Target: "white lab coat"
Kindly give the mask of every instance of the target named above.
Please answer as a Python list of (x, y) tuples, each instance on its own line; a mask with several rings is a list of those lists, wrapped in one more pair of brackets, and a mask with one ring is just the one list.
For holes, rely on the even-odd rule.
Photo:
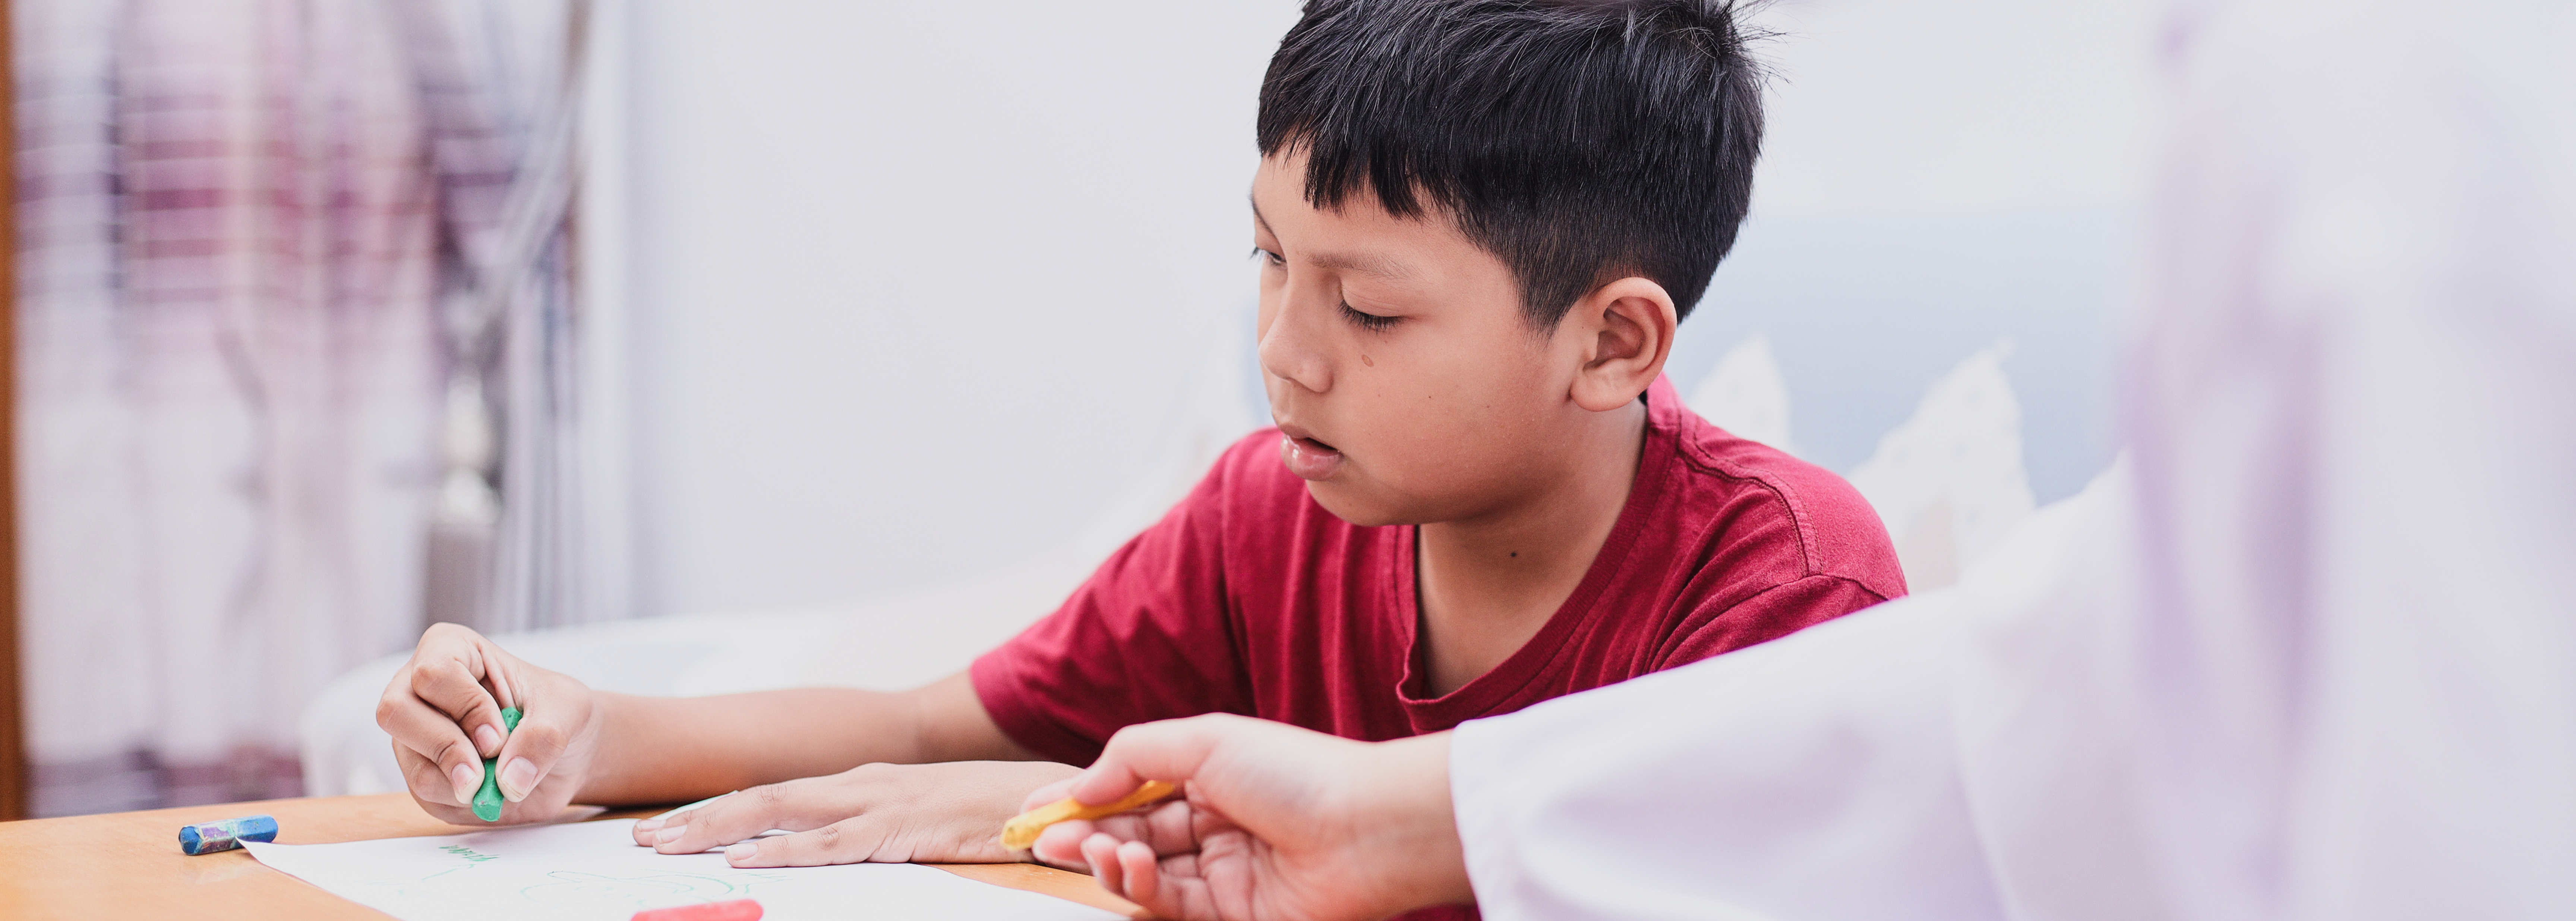
[(2174, 103), (2140, 322), (2125, 357), (2128, 459), (2077, 499), (2042, 512), (1951, 590), (1899, 601), (1755, 649), (1460, 727), (1453, 748), (1453, 792), (1472, 879), (1486, 918), (2071, 919), (2576, 919), (2576, 53), (2576, 6), (2549, 0), (2183, 2), (2173, 11), (2160, 38)]

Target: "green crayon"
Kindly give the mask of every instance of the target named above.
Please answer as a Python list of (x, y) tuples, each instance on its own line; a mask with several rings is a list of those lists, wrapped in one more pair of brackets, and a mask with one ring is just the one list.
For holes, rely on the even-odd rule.
[[(497, 758), (485, 758), (484, 763), (484, 774), (481, 787), (473, 799), (472, 810), (476, 816), (487, 822), (497, 822), (504, 807), (505, 799), (497, 784)], [(521, 710), (514, 707), (506, 707), (501, 712), (505, 728), (505, 742), (509, 731), (514, 731), (522, 716)]]

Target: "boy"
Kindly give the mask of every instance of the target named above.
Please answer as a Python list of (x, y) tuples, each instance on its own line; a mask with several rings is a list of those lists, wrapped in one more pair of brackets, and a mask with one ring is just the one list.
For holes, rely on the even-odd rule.
[[(1275, 56), (1262, 92), (1252, 238), (1262, 264), (1259, 354), (1277, 427), (1242, 440), (1166, 518), (1119, 550), (1055, 613), (956, 676), (904, 694), (816, 688), (689, 700), (596, 694), (453, 625), (432, 628), (379, 707), (416, 797), (431, 814), (463, 823), (484, 755), (498, 754), (508, 822), (544, 819), (568, 802), (653, 804), (749, 790), (667, 821), (638, 823), (637, 840), (675, 854), (721, 846), (742, 867), (869, 861), (1007, 861), (995, 835), (1029, 790), (1071, 775), (1122, 725), (1209, 712), (1247, 714), (1366, 741), (1412, 736), (1771, 639), (1904, 592), (1883, 527), (1855, 492), (1831, 474), (1713, 428), (1683, 407), (1662, 372), (1677, 324), (1698, 298), (1745, 212), (1759, 132), (1759, 87), (1725, 3), (1695, 0), (1576, 4), (1510, 0), (1314, 0)], [(527, 715), (505, 742), (496, 710), (513, 704)], [(746, 842), (773, 826), (801, 833)]]

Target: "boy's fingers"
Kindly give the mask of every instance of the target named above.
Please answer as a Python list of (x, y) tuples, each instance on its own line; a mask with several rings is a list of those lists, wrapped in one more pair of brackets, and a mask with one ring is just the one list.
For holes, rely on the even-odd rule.
[(410, 684), (411, 695), (448, 717), (474, 740), (477, 752), (488, 757), (497, 752), (503, 744), (506, 729), (501, 716), (501, 705), (483, 684), (485, 676), (458, 657), (436, 657), (415, 663)]
[(816, 866), (867, 862), (885, 841), (882, 824), (864, 815), (806, 831), (781, 836), (741, 841), (726, 847), (725, 857), (732, 866), (742, 867)]
[(589, 717), (585, 707), (575, 707), (582, 712), (559, 708), (534, 708), (523, 716), (516, 730), (510, 732), (497, 754), (498, 785), (506, 800), (514, 803), (524, 800), (552, 769), (568, 747), (572, 731)]
[(680, 853), (675, 849), (683, 843), (677, 839), (688, 832), (688, 826), (704, 814), (713, 803), (658, 818), (638, 821), (635, 828), (635, 838), (638, 844), (654, 848), (663, 853)]
[(408, 790), (422, 807), (434, 817), (453, 823), (462, 823), (471, 813), (453, 798), (453, 783), (442, 771), (438, 765), (397, 743), (392, 746), (399, 770), (405, 779)]
[[(398, 751), (405, 749), (435, 768), (435, 777), (445, 782), (455, 802), (469, 803), (482, 778), (481, 756), (459, 726), (428, 705), (396, 689), (390, 689), (380, 701), (377, 715), (379, 725), (391, 736)], [(437, 799), (415, 779), (413, 789), (424, 800)]]
[(440, 766), (397, 742), (392, 745), (398, 768), (405, 779), (408, 790), (418, 799), (431, 803), (455, 806), (453, 785), (444, 775)]
[(773, 828), (797, 829), (814, 827), (802, 817), (816, 804), (811, 801), (820, 793), (801, 780), (752, 787), (667, 819), (649, 841), (658, 852), (669, 854), (696, 853), (740, 842)]

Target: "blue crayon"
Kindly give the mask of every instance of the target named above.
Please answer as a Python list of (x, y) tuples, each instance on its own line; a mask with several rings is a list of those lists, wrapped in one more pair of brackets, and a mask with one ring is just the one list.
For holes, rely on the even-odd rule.
[(183, 854), (198, 855), (234, 849), (243, 841), (272, 842), (278, 834), (278, 824), (273, 817), (266, 815), (256, 815), (224, 821), (185, 826), (178, 833)]

